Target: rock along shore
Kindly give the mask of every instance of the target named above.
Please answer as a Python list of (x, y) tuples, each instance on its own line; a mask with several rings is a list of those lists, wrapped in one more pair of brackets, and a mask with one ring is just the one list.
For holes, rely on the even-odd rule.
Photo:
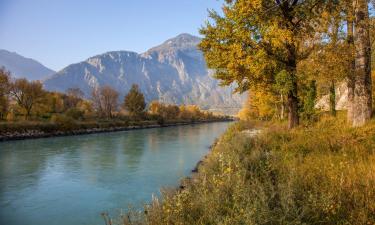
[(132, 126), (112, 127), (104, 128), (100, 128), (80, 129), (68, 131), (64, 131), (46, 132), (35, 129), (35, 130), (31, 129), (24, 132), (6, 132), (0, 134), (0, 142), (17, 140), (32, 139), (65, 136), (71, 136), (88, 134), (101, 133), (113, 132), (122, 131), (142, 129), (158, 128), (176, 126), (189, 125), (206, 123), (219, 122), (228, 122), (233, 120), (213, 120), (211, 121), (205, 121), (183, 122), (178, 122), (167, 124), (160, 125), (158, 124), (136, 125)]

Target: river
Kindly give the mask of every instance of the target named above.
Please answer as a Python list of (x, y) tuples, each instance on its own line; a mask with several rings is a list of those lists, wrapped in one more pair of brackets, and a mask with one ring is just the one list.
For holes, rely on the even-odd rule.
[(0, 224), (9, 225), (100, 225), (105, 223), (99, 214), (106, 212), (113, 216), (117, 216), (121, 209), (127, 209), (129, 205), (140, 207), (151, 200), (152, 194), (159, 195), (160, 187), (177, 186), (181, 178), (189, 175), (196, 164), (209, 150), (209, 146), (225, 131), (230, 123), (226, 122), (211, 123), (181, 126), (127, 131), (76, 136), (4, 142), (0, 144)]

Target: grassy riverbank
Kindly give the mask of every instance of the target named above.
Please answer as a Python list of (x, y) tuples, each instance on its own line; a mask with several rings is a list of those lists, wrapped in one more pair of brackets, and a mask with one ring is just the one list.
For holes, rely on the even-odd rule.
[(205, 119), (187, 120), (179, 119), (162, 121), (158, 120), (128, 120), (118, 119), (106, 120), (84, 121), (80, 121), (68, 120), (52, 122), (48, 121), (34, 121), (12, 122), (0, 122), (0, 141), (24, 139), (47, 137), (57, 136), (74, 135), (94, 133), (118, 131), (132, 129), (149, 128), (182, 125), (213, 122), (227, 121), (231, 121), (233, 118), (225, 117), (215, 117), (217, 118)]
[[(350, 128), (342, 119), (323, 118), (319, 123), (289, 131), (282, 125), (268, 125), (258, 137), (250, 138), (241, 130), (252, 128), (251, 124), (239, 123), (231, 127), (215, 146), (212, 152), (200, 167), (199, 172), (184, 189), (177, 191), (166, 191), (163, 195), (161, 200), (154, 200), (152, 204), (146, 208), (146, 214), (139, 215), (135, 214), (131, 220), (132, 224), (244, 224), (375, 224), (375, 120), (361, 128)], [(129, 217), (125, 216), (119, 224), (129, 224)]]

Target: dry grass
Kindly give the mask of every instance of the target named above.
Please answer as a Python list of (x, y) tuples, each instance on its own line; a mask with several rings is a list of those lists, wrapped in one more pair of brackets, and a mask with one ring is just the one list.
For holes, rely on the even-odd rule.
[(156, 199), (145, 209), (146, 213), (142, 216), (125, 216), (120, 223), (125, 224), (171, 224), (175, 225), (202, 224), (317, 224), (375, 224), (375, 121), (362, 128), (354, 129), (347, 126), (342, 119), (321, 118), (321, 122), (307, 128), (300, 128), (289, 132), (281, 126), (271, 125), (262, 134), (255, 138), (249, 138), (241, 134), (241, 130), (247, 128), (246, 124), (238, 124), (230, 128), (228, 132), (222, 137), (205, 162), (199, 169), (199, 173), (184, 190), (165, 192), (160, 200)]

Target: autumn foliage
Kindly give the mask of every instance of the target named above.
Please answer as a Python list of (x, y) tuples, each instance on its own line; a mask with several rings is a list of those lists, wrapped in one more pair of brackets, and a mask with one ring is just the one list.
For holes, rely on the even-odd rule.
[(74, 87), (67, 89), (65, 93), (51, 92), (44, 90), (42, 84), (38, 81), (29, 81), (25, 79), (14, 79), (9, 72), (2, 68), (0, 71), (0, 132), (23, 132), (29, 129), (40, 130), (47, 133), (50, 131), (84, 129), (94, 127), (123, 126), (127, 126), (133, 122), (137, 124), (150, 123), (162, 125), (177, 122), (186, 122), (227, 119), (227, 117), (218, 115), (201, 110), (198, 106), (192, 105), (175, 105), (162, 103), (157, 101), (153, 101), (147, 105), (143, 94), (137, 85), (134, 84), (125, 97), (122, 104), (120, 106), (120, 95), (116, 90), (109, 86), (98, 87), (93, 89), (90, 96), (85, 96), (83, 92), (78, 88)]

